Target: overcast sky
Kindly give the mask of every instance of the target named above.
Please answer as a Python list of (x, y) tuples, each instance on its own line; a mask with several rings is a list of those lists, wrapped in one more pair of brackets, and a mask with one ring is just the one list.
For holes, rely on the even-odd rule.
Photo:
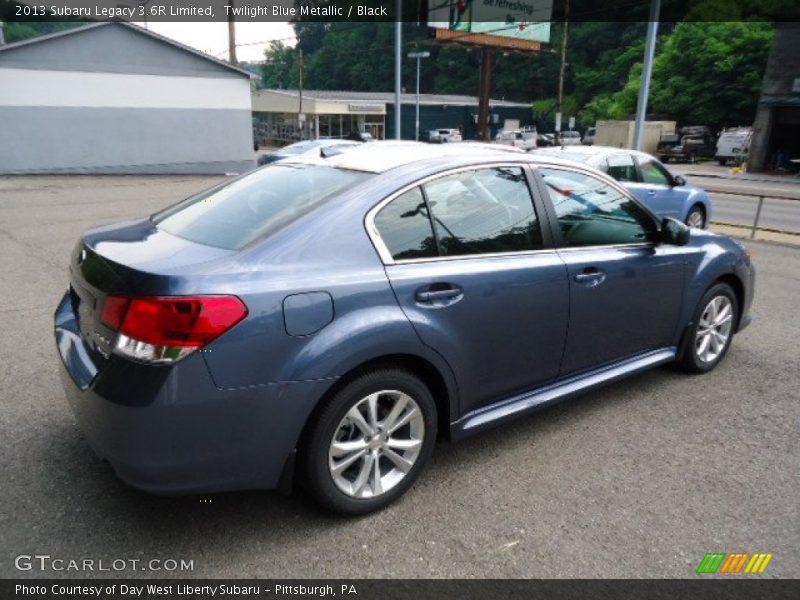
[[(150, 30), (207, 53), (218, 58), (228, 60), (228, 45), (227, 22), (207, 22), (195, 23), (173, 22), (149, 22), (147, 25)], [(285, 22), (249, 22), (236, 24), (237, 58), (241, 61), (259, 61), (264, 59), (264, 51), (270, 40), (281, 39), (288, 45), (295, 45), (294, 32), (290, 24)]]

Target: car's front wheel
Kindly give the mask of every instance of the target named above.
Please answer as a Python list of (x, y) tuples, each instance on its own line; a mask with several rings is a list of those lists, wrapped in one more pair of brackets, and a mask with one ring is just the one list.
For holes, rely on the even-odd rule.
[(367, 373), (350, 382), (335, 394), (311, 423), (301, 462), (306, 487), (317, 502), (335, 512), (354, 515), (367, 513), (385, 507), (406, 492), (417, 478), (432, 452), (435, 441), (437, 417), (436, 406), (429, 390), (417, 377), (403, 370), (383, 369)]
[(738, 301), (732, 288), (727, 283), (718, 283), (711, 287), (702, 298), (694, 315), (693, 324), (688, 333), (688, 337), (681, 364), (684, 369), (696, 373), (704, 373), (713, 369), (724, 357), (730, 347), (738, 317)]
[(690, 227), (701, 229), (705, 227), (705, 213), (703, 209), (700, 205), (696, 205), (691, 209), (686, 218), (685, 224)]

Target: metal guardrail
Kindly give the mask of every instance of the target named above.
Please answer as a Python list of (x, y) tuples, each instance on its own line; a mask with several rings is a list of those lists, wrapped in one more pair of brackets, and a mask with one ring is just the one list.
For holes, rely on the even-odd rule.
[[(793, 196), (778, 193), (774, 194), (770, 193), (754, 193), (743, 191), (735, 191), (716, 189), (707, 185), (702, 185), (703, 189), (710, 194), (722, 194), (741, 197), (747, 197), (758, 198), (758, 201), (753, 223), (751, 227), (750, 239), (754, 239), (756, 233), (759, 228), (758, 226), (761, 216), (763, 205), (765, 199), (771, 199), (786, 200), (800, 202), (800, 194)], [(775, 230), (781, 233), (800, 235), (800, 232)], [(723, 178), (729, 181), (737, 181), (732, 178)], [(762, 229), (767, 230), (767, 227)]]

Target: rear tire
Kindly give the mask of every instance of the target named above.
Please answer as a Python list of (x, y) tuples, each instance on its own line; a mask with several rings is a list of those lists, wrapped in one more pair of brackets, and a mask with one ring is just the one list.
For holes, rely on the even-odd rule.
[(687, 332), (682, 357), (678, 365), (684, 370), (693, 373), (705, 373), (711, 371), (723, 360), (731, 344), (739, 317), (738, 301), (732, 288), (726, 283), (716, 283), (704, 294), (700, 301), (693, 317), (692, 325)]
[(301, 468), (305, 486), (316, 502), (331, 511), (348, 515), (359, 515), (382, 509), (403, 495), (414, 483), (433, 451), (437, 431), (437, 411), (432, 395), (424, 383), (407, 371), (389, 368), (369, 372), (353, 380), (336, 393), (313, 420), (304, 446), (301, 450)]

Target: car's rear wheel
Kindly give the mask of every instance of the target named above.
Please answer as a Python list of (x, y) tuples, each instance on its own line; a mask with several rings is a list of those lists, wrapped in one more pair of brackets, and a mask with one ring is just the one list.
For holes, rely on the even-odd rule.
[(312, 422), (302, 458), (305, 485), (316, 501), (328, 509), (345, 514), (363, 514), (385, 507), (406, 492), (414, 482), (432, 453), (436, 435), (436, 405), (427, 387), (412, 374), (402, 370), (383, 369), (370, 372), (352, 381), (336, 393)]
[(705, 373), (716, 367), (726, 354), (731, 344), (738, 318), (738, 302), (734, 291), (728, 284), (718, 283), (708, 290), (699, 303), (693, 320), (693, 324), (688, 333), (681, 364), (685, 370), (696, 373)]

